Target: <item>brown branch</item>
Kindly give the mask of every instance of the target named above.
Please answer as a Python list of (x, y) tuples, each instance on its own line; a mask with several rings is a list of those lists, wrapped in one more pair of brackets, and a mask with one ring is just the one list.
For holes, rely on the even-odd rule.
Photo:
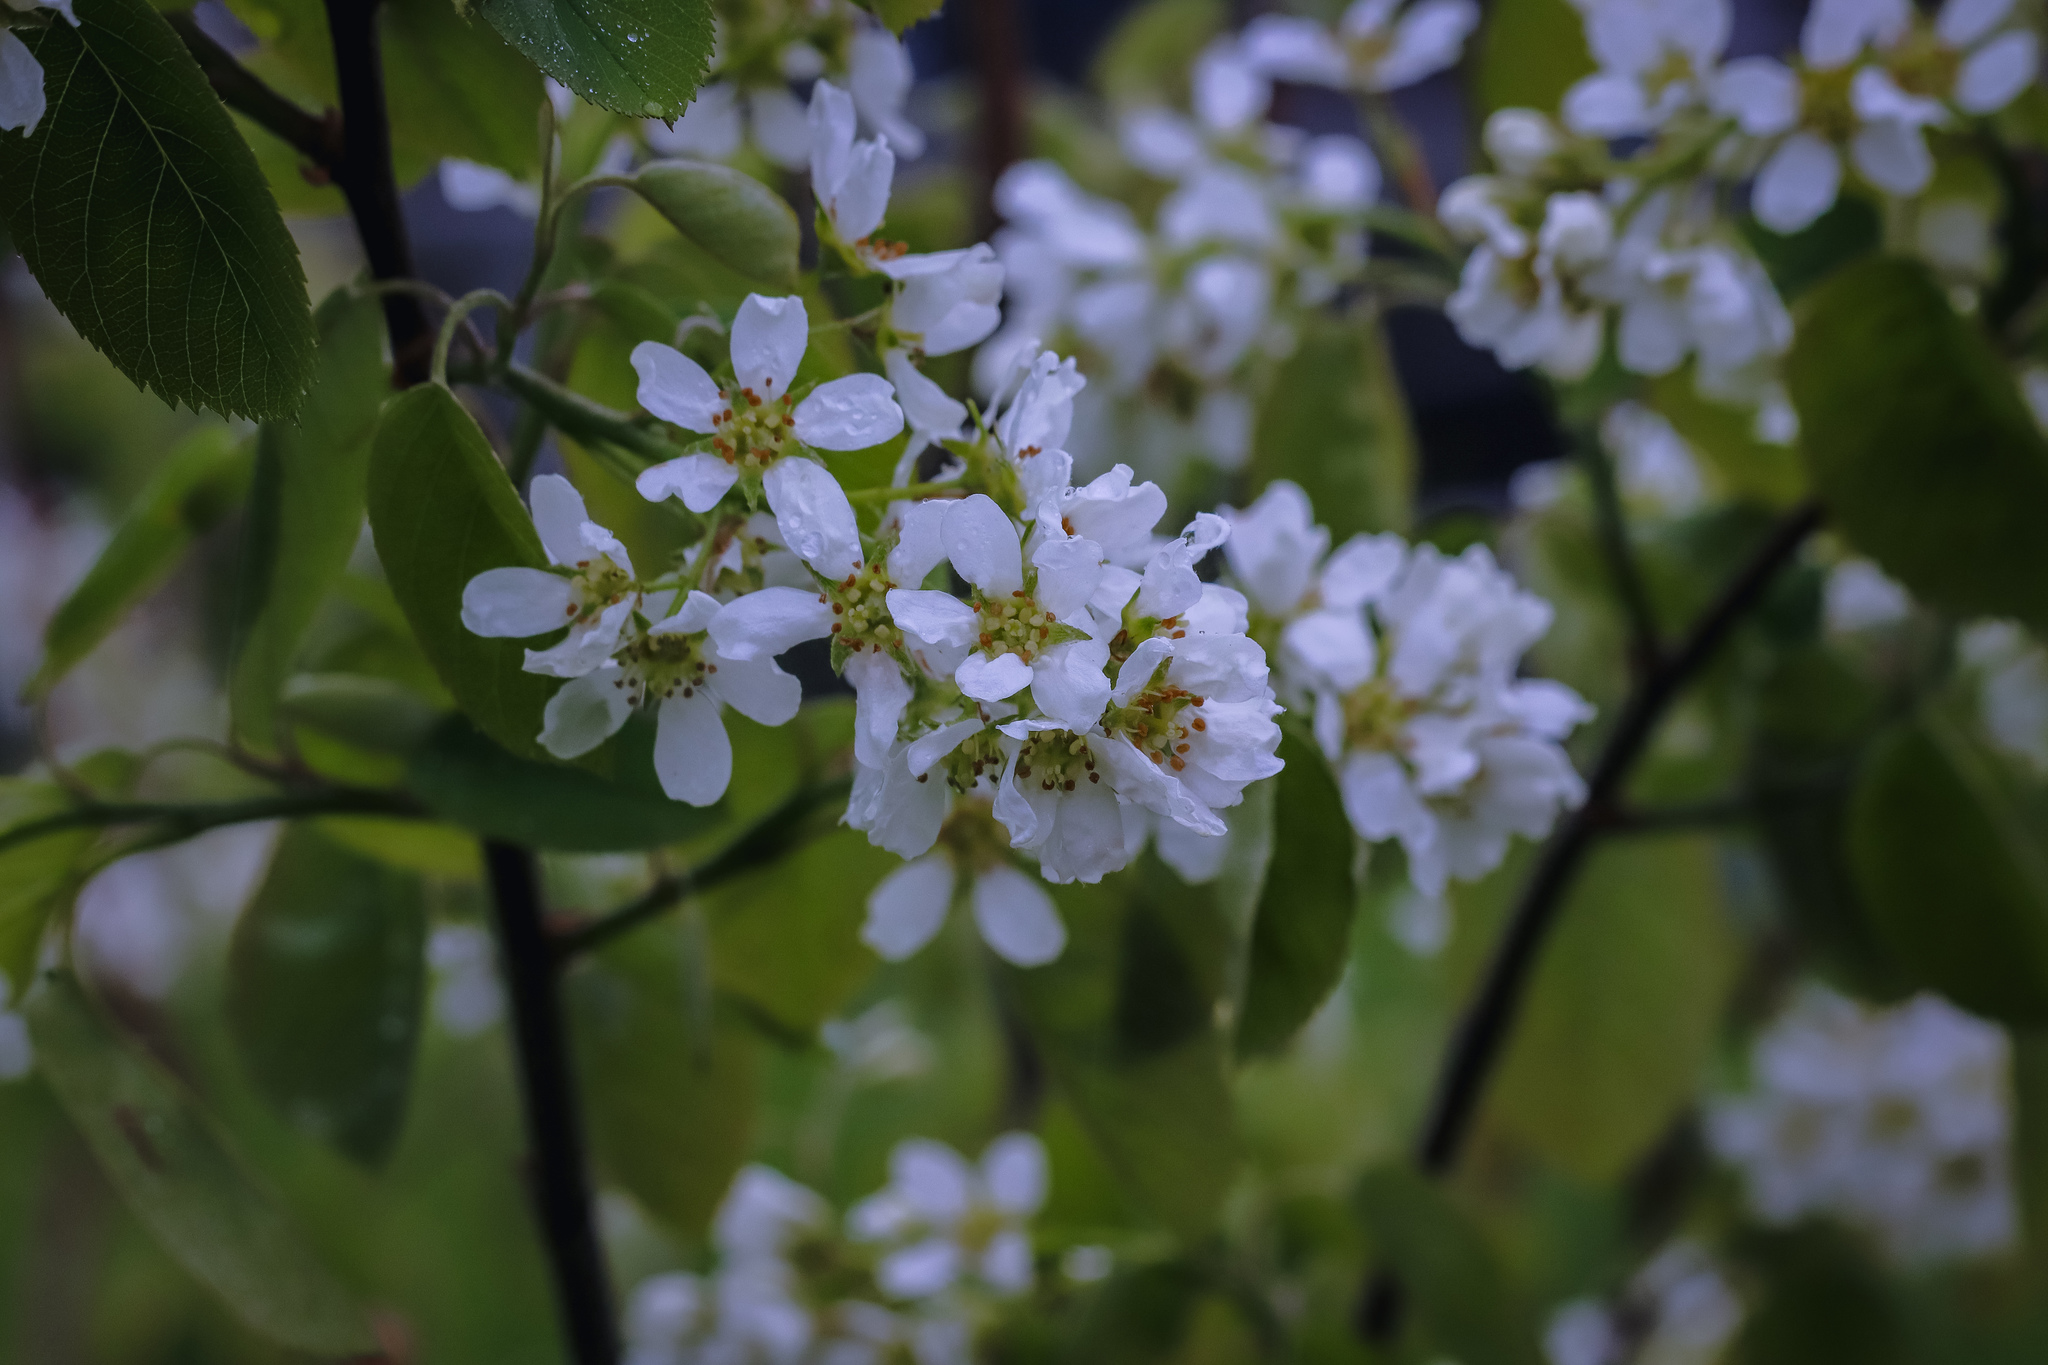
[(197, 62), (221, 101), (287, 144), (331, 178), (343, 160), (339, 119), (318, 117), (275, 91), (241, 65), (234, 56), (201, 29), (190, 12), (170, 12), (163, 16)]

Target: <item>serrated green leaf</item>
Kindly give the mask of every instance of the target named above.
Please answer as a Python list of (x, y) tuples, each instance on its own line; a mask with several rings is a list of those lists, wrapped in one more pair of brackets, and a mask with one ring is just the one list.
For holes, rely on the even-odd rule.
[(1672, 1117), (1696, 1094), (1735, 975), (1735, 949), (1724, 915), (1711, 842), (1689, 835), (1607, 841), (1589, 857), (1543, 950), (1489, 1099), (1490, 1116), (1564, 1170), (1592, 1183), (1615, 1180), (1662, 1134)]
[(478, 638), (460, 620), (462, 590), (477, 573), (500, 566), (546, 567), (547, 560), (529, 515), (476, 423), (445, 387), (423, 384), (387, 402), (378, 423), (369, 470), (367, 506), (378, 554), (392, 591), (418, 644), (459, 706), (490, 738), (516, 755), (538, 757), (543, 708), (557, 685), (554, 680), (522, 671), (526, 641)]
[(248, 486), (253, 451), (223, 428), (208, 427), (188, 438), (169, 454), (142, 489), (89, 572), (53, 614), (44, 634), (44, 660), (24, 691), (31, 698), (43, 696), (117, 626), (127, 611), (157, 588), (172, 571), (196, 537), (210, 529), (242, 501)]
[(1367, 1174), (1358, 1188), (1356, 1203), (1375, 1254), (1399, 1275), (1427, 1341), (1439, 1352), (1472, 1365), (1539, 1365), (1535, 1328), (1527, 1308), (1477, 1228), (1444, 1191), (1406, 1167), (1384, 1167)]
[(286, 1214), (243, 1166), (202, 1108), (162, 1066), (120, 1037), (106, 1024), (69, 974), (51, 973), (42, 978), (24, 1007), (41, 1072), (128, 1206), (173, 1260), (220, 1297), (249, 1328), (286, 1346), (328, 1358), (372, 1353), (378, 1349), (366, 1320), (347, 1292), (323, 1266)]
[(1957, 315), (1928, 269), (1910, 260), (1880, 258), (1843, 270), (1814, 291), (1786, 365), (1789, 387), (1801, 419), (1802, 445), (1817, 490), (1842, 534), (1923, 601), (1956, 616), (2013, 616), (2039, 631), (2048, 630), (2048, 541), (2040, 533), (2048, 502), (2048, 449), (2013, 381), (2008, 364), (1974, 323)]
[(1302, 486), (1337, 544), (1358, 532), (1403, 531), (1408, 526), (1415, 485), (1414, 444), (1404, 401), (1395, 378), (1382, 330), (1376, 321), (1316, 315), (1305, 323), (1299, 345), (1282, 366), (1256, 421), (1248, 480), (1254, 490), (1275, 479), (1289, 479)]
[(606, 949), (566, 982), (567, 1002), (596, 1155), (607, 1171), (649, 1211), (686, 1237), (700, 1237), (739, 1165), (748, 1157), (758, 1104), (760, 1041), (745, 1027), (717, 1010), (702, 1018), (692, 1009), (690, 969), (671, 926), (635, 934)]
[(20, 35), (42, 65), (49, 108), (33, 137), (0, 132), (0, 176), (9, 231), (44, 292), (80, 333), (135, 382), (174, 402), (262, 420), (294, 414), (311, 377), (314, 337), (298, 255), (251, 151), (181, 41), (144, 0), (82, 0), (77, 27), (57, 22)]
[(418, 879), (347, 849), (309, 825), (296, 825), (279, 842), (264, 881), (235, 927), (228, 963), (227, 1017), (231, 1034), (256, 1087), (287, 1122), (366, 1166), (381, 1166), (395, 1143), (404, 1119), (420, 1029), (424, 991), (424, 896)]
[(1849, 858), (1863, 902), (1892, 958), (1910, 975), (1978, 1014), (2013, 1023), (2048, 1022), (2048, 854), (1998, 777), (1993, 761), (1942, 716), (1928, 712), (1893, 727), (1871, 747), (1852, 798), (1847, 835)]
[(493, 743), (458, 716), (440, 725), (409, 762), (406, 779), (413, 794), (439, 818), (489, 837), (536, 847), (579, 852), (630, 850), (674, 843), (712, 828), (722, 812), (671, 800), (660, 792), (651, 770), (651, 738), (632, 725), (624, 732), (629, 742), (617, 747), (622, 770), (630, 757), (638, 782), (612, 781), (584, 768), (520, 758)]
[(899, 36), (913, 25), (938, 13), (945, 0), (866, 0), (866, 5), (891, 31)]
[(797, 274), (800, 233), (796, 215), (784, 199), (755, 178), (730, 167), (686, 160), (650, 162), (632, 175), (632, 188), (688, 239), (714, 259), (753, 282), (779, 289), (789, 288)]
[(633, 116), (673, 119), (683, 114), (707, 69), (713, 46), (712, 6), (705, 0), (481, 0), (482, 15), (501, 35), (543, 71), (598, 107)]
[(229, 691), (235, 732), (243, 743), (262, 753), (278, 747), (276, 702), (316, 607), (343, 572), (361, 532), (370, 444), (388, 387), (383, 357), (384, 320), (377, 297), (344, 288), (329, 296), (315, 315), (321, 342), (312, 384), (297, 424), (268, 423), (259, 435), (238, 591), (237, 641)]
[(1274, 780), (1273, 849), (1253, 921), (1245, 996), (1236, 1039), (1240, 1055), (1274, 1051), (1285, 1045), (1334, 989), (1349, 958), (1348, 944), (1358, 896), (1351, 872), (1355, 840), (1344, 814), (1340, 795), (1320, 752), (1291, 732), (1284, 737), (1278, 754), (1287, 765)]

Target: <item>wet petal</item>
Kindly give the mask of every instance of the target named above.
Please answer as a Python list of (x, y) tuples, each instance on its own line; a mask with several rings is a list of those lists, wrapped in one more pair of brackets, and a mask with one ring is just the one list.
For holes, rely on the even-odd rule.
[(676, 695), (660, 703), (654, 752), (654, 766), (664, 792), (673, 799), (702, 807), (718, 801), (727, 789), (731, 777), (732, 753), (716, 699), (702, 691), (691, 697)]
[(789, 389), (808, 344), (808, 319), (803, 301), (796, 295), (772, 298), (751, 293), (737, 312), (731, 334), (731, 355), (738, 384), (765, 402), (780, 399)]
[(707, 675), (705, 686), (713, 695), (758, 724), (772, 726), (784, 725), (795, 716), (801, 704), (801, 685), (796, 678), (785, 672), (769, 658), (746, 660), (727, 659), (721, 656), (717, 662), (717, 671)]
[(461, 618), (464, 627), (477, 635), (496, 638), (522, 638), (559, 629), (574, 615), (575, 591), (569, 579), (541, 570), (522, 567), (503, 567), (479, 573), (466, 584), (462, 596)]
[(976, 622), (975, 614), (967, 604), (945, 592), (897, 588), (887, 592), (886, 602), (892, 618), (899, 627), (920, 639), (934, 645), (966, 646), (973, 641)]
[(722, 393), (701, 366), (672, 347), (649, 341), (635, 347), (630, 358), (639, 378), (638, 401), (647, 411), (688, 431), (708, 434), (714, 431), (718, 414), (727, 406)]
[(1023, 589), (1023, 566), (1018, 533), (1007, 515), (987, 495), (975, 494), (948, 507), (942, 531), (948, 554), (957, 572), (988, 596), (999, 596)]
[(771, 658), (806, 640), (829, 636), (835, 615), (817, 593), (786, 587), (770, 587), (738, 598), (722, 607), (708, 624), (710, 637), (722, 655), (739, 661)]
[(572, 565), (585, 557), (582, 528), (588, 517), (583, 499), (568, 480), (558, 475), (547, 474), (533, 478), (529, 491), (531, 510), (537, 532), (552, 562), (558, 565)]
[(912, 687), (896, 660), (875, 649), (854, 654), (845, 664), (844, 675), (856, 692), (855, 756), (858, 762), (875, 767), (886, 762), (897, 737), (902, 716), (912, 696)]
[(862, 450), (892, 439), (904, 428), (904, 414), (895, 401), (893, 386), (883, 376), (861, 373), (822, 383), (798, 404), (794, 416), (796, 438), (815, 449), (835, 451)]
[(655, 465), (641, 472), (636, 480), (636, 488), (645, 499), (657, 502), (671, 496), (679, 497), (688, 509), (699, 514), (710, 511), (738, 480), (737, 468), (715, 455), (704, 453), (684, 456)]
[(573, 759), (592, 750), (623, 726), (633, 707), (618, 670), (604, 669), (571, 680), (553, 694), (543, 711), (543, 727), (538, 738), (543, 747), (557, 759)]
[(862, 555), (856, 516), (843, 490), (830, 472), (817, 462), (799, 457), (784, 457), (769, 468), (762, 477), (763, 488), (785, 545), (819, 572), (829, 578), (840, 579), (861, 565)]
[(1034, 682), (1034, 669), (1013, 653), (1006, 653), (993, 659), (975, 652), (962, 661), (955, 675), (955, 682), (964, 694), (978, 700), (994, 702), (1009, 698)]

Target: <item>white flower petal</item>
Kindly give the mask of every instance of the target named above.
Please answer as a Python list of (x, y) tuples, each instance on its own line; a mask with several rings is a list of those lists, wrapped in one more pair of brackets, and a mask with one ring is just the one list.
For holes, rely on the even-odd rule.
[(788, 392), (808, 345), (808, 319), (802, 299), (795, 296), (773, 298), (751, 293), (737, 312), (731, 334), (731, 354), (738, 385), (766, 402), (777, 400)]
[(1959, 71), (1955, 88), (1955, 103), (1968, 114), (1982, 115), (1992, 113), (2006, 106), (2035, 80), (2039, 66), (2039, 39), (2032, 31), (2016, 30), (2001, 35), (1968, 55)]
[(1169, 661), (1174, 651), (1174, 642), (1163, 638), (1151, 637), (1140, 642), (1121, 665), (1110, 698), (1113, 705), (1124, 706), (1148, 686), (1161, 666)]
[(1174, 643), (1173, 659), (1167, 674), (1167, 682), (1202, 697), (1224, 702), (1244, 701), (1267, 695), (1269, 688), (1269, 670), (1263, 648), (1255, 641), (1241, 635), (1190, 635)]
[(636, 489), (646, 500), (658, 502), (670, 496), (679, 497), (688, 509), (699, 514), (711, 511), (738, 480), (737, 468), (716, 455), (701, 453), (679, 457), (645, 469), (636, 478)]
[(977, 700), (992, 702), (1001, 701), (1013, 696), (1034, 681), (1034, 669), (1014, 653), (1005, 653), (992, 659), (980, 653), (972, 653), (962, 661), (955, 675), (955, 681), (962, 693)]
[(1379, 654), (1373, 634), (1358, 611), (1319, 610), (1295, 619), (1283, 631), (1281, 649), (1290, 669), (1304, 671), (1310, 679), (1321, 681), (1341, 693), (1349, 692), (1374, 677)]
[(1764, 137), (1786, 132), (1796, 124), (1802, 101), (1798, 76), (1782, 62), (1766, 57), (1745, 57), (1726, 63), (1713, 77), (1709, 104), (1715, 112), (1735, 119), (1742, 131), (1752, 136)]
[(891, 148), (881, 140), (866, 140), (854, 144), (848, 155), (844, 177), (823, 203), (842, 241), (849, 245), (871, 237), (881, 226), (889, 199), (895, 159)]
[(894, 400), (892, 384), (881, 376), (863, 373), (841, 377), (818, 386), (795, 408), (794, 417), (796, 438), (815, 449), (837, 451), (862, 450), (892, 439), (904, 428), (904, 414)]
[(0, 130), (19, 129), (25, 137), (32, 136), (47, 108), (42, 67), (25, 43), (10, 30), (0, 30)]
[(1068, 935), (1050, 897), (1038, 880), (1009, 864), (1000, 863), (976, 875), (972, 891), (973, 912), (983, 939), (998, 956), (1019, 967), (1033, 967), (1052, 962), (1062, 953)]
[(570, 680), (552, 696), (543, 711), (543, 727), (538, 738), (544, 749), (557, 758), (573, 759), (592, 750), (623, 726), (633, 707), (616, 669), (603, 669)]
[(650, 341), (635, 346), (630, 359), (640, 379), (637, 395), (640, 405), (653, 414), (688, 431), (709, 434), (715, 430), (716, 419), (726, 405), (722, 393), (701, 366), (672, 347)]
[(845, 178), (857, 130), (857, 121), (851, 96), (832, 82), (820, 79), (813, 85), (806, 117), (810, 138), (810, 171), (814, 198), (820, 206), (829, 205), (834, 193)]
[(740, 597), (723, 606), (708, 624), (709, 635), (722, 656), (743, 661), (777, 656), (802, 641), (829, 636), (835, 618), (831, 608), (817, 593), (788, 587), (770, 587)]
[(948, 593), (932, 590), (896, 588), (886, 594), (886, 604), (896, 625), (919, 639), (934, 645), (966, 646), (973, 641), (977, 617), (969, 606)]
[(716, 661), (716, 671), (706, 676), (705, 687), (713, 696), (757, 723), (770, 726), (784, 725), (795, 716), (801, 704), (802, 694), (801, 685), (796, 678), (785, 672), (769, 658), (746, 660), (727, 659), (721, 656)]
[(927, 944), (943, 925), (953, 894), (955, 873), (951, 855), (937, 851), (895, 869), (876, 885), (866, 901), (867, 914), (860, 939), (886, 961), (903, 961)]
[[(982, 1281), (999, 1294), (1010, 1296), (1021, 1294), (1030, 1289), (1034, 1280), (1034, 1265), (1030, 1239), (1017, 1229), (1005, 1229), (992, 1237), (982, 1253), (979, 1270)], [(960, 1359), (964, 1362), (970, 1358), (963, 1355)]]
[(775, 516), (779, 533), (787, 547), (827, 578), (840, 579), (862, 565), (862, 553), (855, 513), (836, 479), (820, 463), (799, 457), (784, 457), (768, 468), (762, 476), (763, 491)]
[(914, 590), (946, 557), (943, 529), (948, 503), (941, 501), (926, 501), (909, 505), (900, 512), (898, 541), (888, 554), (887, 569), (892, 580)]
[(845, 663), (844, 676), (856, 692), (855, 760), (870, 766), (882, 767), (896, 741), (902, 716), (914, 690), (896, 660), (876, 649), (856, 653)]
[(1098, 723), (1112, 690), (1106, 671), (1109, 654), (1107, 642), (1091, 639), (1058, 644), (1038, 655), (1030, 665), (1032, 697), (1042, 711), (1068, 728), (1085, 729)]
[(941, 1237), (934, 1237), (887, 1255), (876, 1265), (875, 1276), (877, 1285), (890, 1297), (913, 1300), (928, 1298), (947, 1290), (959, 1278), (961, 1254), (956, 1243)]
[(589, 519), (584, 501), (569, 481), (558, 475), (548, 474), (534, 477), (529, 489), (529, 500), (536, 529), (552, 563), (559, 565), (573, 565), (586, 556), (581, 527)]
[(1946, 0), (1936, 18), (1936, 33), (1943, 44), (1958, 50), (1970, 48), (2005, 21), (2013, 9), (2014, 0)]
[(914, 446), (960, 438), (968, 416), (965, 405), (947, 394), (944, 389), (917, 369), (906, 351), (899, 347), (890, 349), (884, 356), (885, 371), (895, 392), (895, 398), (914, 433)]
[(1925, 189), (1933, 175), (1933, 159), (1921, 129), (1903, 121), (1888, 119), (1863, 126), (1852, 140), (1850, 151), (1852, 161), (1864, 178), (1879, 188), (1898, 196), (1913, 196)]
[(1006, 514), (987, 495), (977, 494), (949, 505), (942, 528), (948, 555), (959, 574), (991, 598), (1023, 589), (1023, 563), (1017, 530)]
[(653, 764), (664, 792), (671, 798), (701, 807), (716, 803), (726, 791), (731, 777), (732, 751), (715, 697), (701, 690), (691, 697), (672, 696), (659, 706)]
[(708, 593), (693, 589), (687, 595), (672, 615), (658, 622), (652, 630), (657, 634), (694, 634), (707, 630), (725, 605)]
[(1802, 230), (1835, 204), (1841, 177), (1841, 160), (1833, 147), (1815, 134), (1802, 131), (1790, 135), (1762, 166), (1753, 188), (1752, 207), (1758, 221), (1771, 230), (1788, 234)]
[(462, 595), (461, 620), (466, 629), (477, 635), (496, 638), (522, 638), (559, 629), (574, 615), (575, 591), (569, 579), (541, 570), (522, 567), (501, 567), (478, 574), (466, 584)]

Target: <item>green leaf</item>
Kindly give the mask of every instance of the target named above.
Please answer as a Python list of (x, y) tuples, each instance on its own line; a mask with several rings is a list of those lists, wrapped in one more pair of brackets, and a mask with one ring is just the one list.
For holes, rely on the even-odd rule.
[(1750, 218), (1743, 220), (1744, 235), (1782, 296), (1789, 303), (1837, 270), (1880, 249), (1885, 229), (1878, 207), (1861, 194), (1850, 192), (1840, 195), (1834, 205), (1810, 225), (1793, 234), (1778, 234)]
[(620, 757), (637, 757), (641, 780), (633, 785), (606, 779), (586, 769), (524, 759), (506, 751), (457, 716), (438, 726), (407, 767), (408, 787), (437, 817), (489, 837), (541, 848), (580, 852), (630, 850), (674, 843), (713, 827), (720, 813), (671, 800), (660, 792), (651, 770), (651, 738), (640, 725), (629, 726), (625, 736), (645, 743), (619, 746)]
[(2048, 449), (2013, 381), (2008, 364), (1974, 323), (1955, 314), (1939, 284), (1921, 264), (1882, 257), (1845, 269), (1815, 290), (1786, 363), (1789, 387), (1801, 419), (1802, 443), (1816, 488), (1842, 534), (1925, 602), (1955, 616), (2013, 616), (2039, 631), (2048, 630), (2048, 543), (2039, 532), (2048, 504)]
[(424, 990), (424, 897), (419, 881), (343, 847), (307, 824), (288, 828), (273, 856), (266, 878), (236, 925), (229, 956), (227, 1020), (254, 1085), (289, 1123), (368, 1167), (382, 1165), (396, 1141), (404, 1119), (420, 1028)]
[(1892, 958), (1911, 975), (1976, 1013), (2015, 1024), (2048, 1022), (2048, 856), (1988, 757), (1943, 717), (1930, 710), (1889, 730), (1871, 747), (1848, 812), (1848, 853), (1863, 902)]
[(1369, 1172), (1361, 1183), (1355, 1201), (1376, 1255), (1398, 1273), (1433, 1348), (1468, 1365), (1540, 1365), (1533, 1322), (1498, 1261), (1476, 1227), (1442, 1190), (1406, 1166), (1391, 1166)]
[(1296, 482), (1309, 494), (1319, 521), (1328, 526), (1336, 544), (1361, 531), (1404, 530), (1408, 523), (1415, 482), (1414, 445), (1405, 406), (1379, 325), (1316, 314), (1304, 327), (1298, 347), (1283, 364), (1256, 421), (1249, 477), (1253, 489), (1282, 477)]
[(1811, 1220), (1790, 1231), (1748, 1234), (1735, 1245), (1737, 1259), (1764, 1291), (1748, 1315), (1729, 1355), (1734, 1365), (1810, 1365), (1818, 1361), (1854, 1361), (1861, 1365), (1902, 1365), (1927, 1358), (1913, 1348), (1908, 1323), (1883, 1270), (1873, 1263), (1865, 1243), (1837, 1225)]
[(1564, 0), (1498, 0), (1487, 9), (1474, 49), (1470, 72), (1472, 94), (1482, 117), (1509, 107), (1527, 108), (1554, 115), (1571, 85), (1597, 68), (1585, 42), (1583, 18)]
[(1490, 1098), (1490, 1115), (1565, 1171), (1595, 1184), (1617, 1179), (1693, 1097), (1707, 1063), (1735, 972), (1735, 946), (1726, 927), (1712, 842), (1694, 836), (1639, 837), (1604, 842), (1589, 858), (1544, 949)]
[(692, 993), (691, 964), (680, 947), (680, 934), (650, 929), (619, 941), (569, 977), (566, 987), (578, 1068), (596, 1155), (607, 1171), (649, 1211), (689, 1238), (701, 1237), (733, 1174), (749, 1154), (759, 1099), (760, 1042), (757, 1036)]
[(49, 110), (32, 138), (0, 132), (0, 182), (8, 185), (4, 211), (16, 246), (48, 297), (85, 337), (131, 379), (170, 401), (261, 420), (292, 415), (311, 377), (314, 337), (298, 255), (251, 151), (180, 40), (144, 0), (82, 0), (77, 27), (57, 22), (20, 34), (43, 68)]
[(753, 177), (730, 167), (686, 160), (668, 160), (649, 163), (631, 177), (631, 186), (684, 236), (711, 257), (753, 282), (778, 288), (790, 288), (797, 274), (800, 233), (797, 218), (787, 201)]
[(945, 0), (863, 0), (864, 5), (894, 33), (899, 36), (913, 25), (938, 13)]
[(1119, 100), (1140, 100), (1149, 95), (1158, 99), (1178, 99), (1188, 92), (1188, 74), (1202, 48), (1225, 27), (1229, 15), (1220, 0), (1150, 0), (1129, 10), (1102, 47), (1094, 63), (1093, 84), (1106, 95)]
[(248, 1327), (289, 1347), (327, 1358), (372, 1353), (378, 1348), (362, 1314), (317, 1258), (285, 1213), (244, 1168), (200, 1106), (162, 1066), (112, 1032), (69, 974), (52, 972), (44, 977), (24, 1007), (40, 1070), (129, 1207), (173, 1259), (216, 1294)]
[(275, 705), (314, 611), (342, 573), (361, 533), (370, 442), (388, 386), (383, 359), (384, 321), (377, 297), (343, 288), (328, 297), (315, 316), (321, 342), (312, 384), (297, 424), (267, 423), (259, 434), (240, 579), (236, 653), (229, 688), (235, 732), (246, 745), (265, 753), (278, 746)]
[(901, 860), (869, 844), (861, 832), (841, 829), (812, 840), (769, 866), (715, 890), (706, 899), (714, 976), (720, 988), (749, 1002), (792, 1033), (807, 1036), (846, 1005), (878, 963), (860, 937), (868, 894)]
[(1345, 967), (1356, 900), (1351, 868), (1356, 841), (1344, 815), (1340, 794), (1321, 753), (1297, 734), (1285, 735), (1279, 753), (1287, 765), (1274, 781), (1273, 849), (1253, 921), (1246, 991), (1236, 1039), (1240, 1054), (1276, 1051), (1286, 1044), (1333, 990)]
[(529, 515), (475, 422), (445, 387), (423, 384), (388, 401), (380, 418), (371, 454), (367, 505), (378, 554), (391, 588), (421, 648), (460, 707), (497, 743), (517, 755), (538, 757), (543, 708), (556, 686), (555, 680), (522, 671), (526, 641), (479, 638), (461, 624), (462, 590), (477, 573), (500, 566), (546, 567), (547, 560)]
[(1754, 412), (1722, 404), (1700, 395), (1690, 368), (1650, 381), (1650, 402), (1684, 439), (1706, 458), (1730, 494), (1774, 506), (1790, 506), (1809, 491), (1806, 471), (1795, 448), (1764, 443), (1754, 435)]
[(126, 612), (162, 584), (195, 538), (207, 531), (241, 502), (248, 485), (252, 451), (224, 428), (210, 427), (193, 434), (168, 455), (141, 491), (87, 575), (54, 613), (44, 634), (45, 659), (24, 691), (31, 700), (43, 696), (117, 626)]
[(1059, 960), (1038, 969), (1003, 969), (1002, 976), (1042, 1052), (1050, 1075), (1111, 1169), (1144, 1208), (1181, 1236), (1197, 1236), (1213, 1225), (1241, 1158), (1216, 1005), (1222, 993), (1221, 936), (1189, 923), (1203, 908), (1198, 901), (1166, 907), (1146, 903), (1133, 876), (1124, 874), (1095, 885), (1051, 888), (1071, 937)]
[(501, 35), (545, 72), (591, 103), (618, 113), (671, 120), (683, 114), (707, 68), (713, 45), (712, 6), (704, 0), (480, 0), (483, 16)]
[(414, 691), (394, 681), (378, 677), (349, 674), (298, 674), (287, 683), (277, 708), (282, 719), (372, 753), (407, 755), (421, 747), (444, 714)]

